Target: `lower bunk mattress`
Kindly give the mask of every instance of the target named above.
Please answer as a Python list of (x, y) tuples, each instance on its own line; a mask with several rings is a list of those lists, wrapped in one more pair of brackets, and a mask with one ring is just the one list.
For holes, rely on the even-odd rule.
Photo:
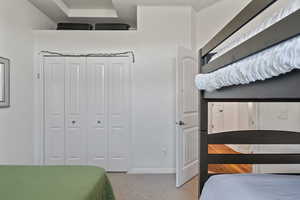
[(70, 166), (46, 166), (0, 166), (0, 199), (13, 200), (115, 200), (113, 190), (104, 170), (96, 167)]
[(210, 178), (206, 183), (201, 196), (200, 200), (295, 200), (300, 199), (300, 176), (286, 175), (255, 174), (238, 174), (236, 175), (216, 175)]

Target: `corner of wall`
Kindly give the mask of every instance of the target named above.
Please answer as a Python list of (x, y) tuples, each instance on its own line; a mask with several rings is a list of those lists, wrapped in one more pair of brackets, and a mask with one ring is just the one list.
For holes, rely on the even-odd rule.
[(196, 50), (197, 46), (197, 17), (196, 12), (192, 7), (191, 9), (191, 46), (192, 50), (196, 51), (197, 49)]
[(137, 31), (139, 31), (142, 26), (142, 6), (138, 5), (137, 8)]

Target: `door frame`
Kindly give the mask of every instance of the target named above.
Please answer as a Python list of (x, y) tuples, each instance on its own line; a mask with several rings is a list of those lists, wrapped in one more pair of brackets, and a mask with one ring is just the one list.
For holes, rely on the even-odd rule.
[[(35, 55), (34, 60), (35, 60), (34, 65), (33, 75), (34, 99), (34, 104), (33, 137), (33, 165), (45, 165), (45, 103), (44, 105), (45, 100), (45, 96), (44, 90), (45, 92), (44, 61), (45, 57), (66, 57), (64, 56), (54, 56), (40, 53), (40, 54)], [(132, 169), (133, 163), (133, 136), (133, 113), (132, 115), (133, 107), (133, 72), (132, 68), (134, 64), (130, 61), (130, 57), (128, 57), (129, 76), (129, 110), (132, 112), (129, 112), (129, 125), (128, 129), (129, 133), (128, 161), (128, 165), (127, 174)], [(128, 56), (119, 56), (122, 57), (126, 57)]]

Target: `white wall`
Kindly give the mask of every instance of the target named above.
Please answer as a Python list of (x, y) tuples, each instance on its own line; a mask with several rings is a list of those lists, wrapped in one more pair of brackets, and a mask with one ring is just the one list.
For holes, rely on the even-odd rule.
[[(206, 9), (201, 11), (197, 14), (198, 42), (197, 41), (198, 48), (201, 48), (235, 16), (240, 11), (249, 3), (252, 1), (250, 0), (238, 0), (240, 1), (232, 0), (224, 0)], [(244, 37), (255, 30), (271, 18), (272, 18), (283, 9), (288, 7), (296, 0), (280, 0), (273, 4), (253, 19), (242, 28), (221, 44), (213, 51), (217, 52), (225, 48), (226, 49), (232, 45), (232, 43), (235, 43), (240, 40), (241, 36)]]
[[(136, 55), (136, 62), (133, 67), (133, 155), (132, 164), (133, 172), (145, 172), (149, 171), (164, 172), (169, 172), (174, 171), (175, 163), (175, 65), (175, 60), (177, 52), (177, 46), (182, 45), (190, 48), (193, 39), (192, 28), (192, 12), (191, 8), (185, 7), (162, 7), (142, 6), (138, 8), (138, 31), (95, 31), (91, 32), (83, 31), (39, 31), (35, 32), (36, 46), (36, 53), (41, 50), (47, 50), (71, 53), (110, 52), (129, 50), (134, 50)], [(162, 153), (164, 148), (167, 149), (167, 154)]]
[(201, 48), (217, 33), (235, 16), (236, 16), (239, 11), (245, 6), (249, 3), (250, 0), (223, 0), (207, 8), (202, 10), (196, 14), (197, 22), (196, 24), (197, 28), (197, 49)]
[(33, 160), (33, 50), (34, 44), (32, 29), (43, 28), (51, 28), (55, 24), (25, 0), (0, 0), (0, 56), (2, 57), (9, 58), (11, 62), (11, 107), (9, 108), (0, 109), (0, 164), (30, 164)]

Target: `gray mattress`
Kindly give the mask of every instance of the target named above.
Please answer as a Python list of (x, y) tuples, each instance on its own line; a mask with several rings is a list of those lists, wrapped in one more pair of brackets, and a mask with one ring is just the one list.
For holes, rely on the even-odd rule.
[(279, 175), (257, 174), (240, 174), (236, 175), (217, 175), (210, 178), (206, 183), (201, 196), (200, 200), (300, 200), (300, 176)]

